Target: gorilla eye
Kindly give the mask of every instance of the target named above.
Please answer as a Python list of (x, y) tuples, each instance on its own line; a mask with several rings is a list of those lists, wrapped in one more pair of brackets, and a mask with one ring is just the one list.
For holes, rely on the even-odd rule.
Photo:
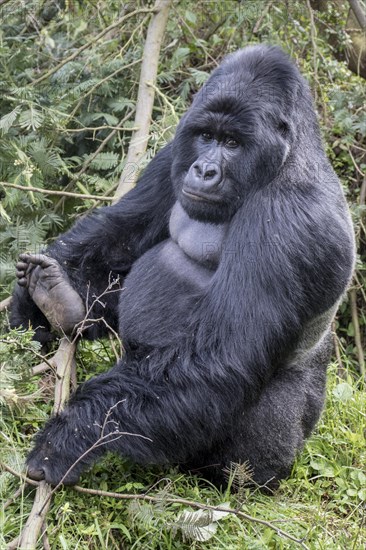
[(203, 138), (207, 141), (212, 141), (213, 139), (213, 134), (209, 132), (204, 132), (201, 134)]
[(239, 146), (238, 140), (237, 142), (234, 138), (229, 137), (226, 142), (226, 146), (230, 148), (235, 148)]

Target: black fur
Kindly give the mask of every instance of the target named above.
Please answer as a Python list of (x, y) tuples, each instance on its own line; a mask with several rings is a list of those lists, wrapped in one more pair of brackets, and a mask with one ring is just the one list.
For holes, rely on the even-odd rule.
[[(64, 481), (73, 484), (84, 467), (109, 449), (145, 464), (179, 463), (183, 468), (198, 470), (217, 483), (223, 482), (223, 469), (233, 462), (249, 461), (258, 484), (276, 481), (289, 473), (296, 454), (315, 425), (323, 406), (326, 369), (330, 353), (330, 322), (351, 277), (354, 259), (352, 228), (341, 187), (324, 153), (309, 88), (287, 56), (276, 47), (256, 46), (243, 49), (225, 59), (198, 94), (179, 125), (173, 142), (165, 147), (149, 165), (136, 187), (115, 206), (102, 208), (76, 224), (49, 248), (48, 253), (60, 262), (75, 289), (85, 300), (90, 282), (89, 299), (104, 292), (110, 276), (121, 279), (120, 301), (113, 293), (104, 297), (105, 307), (97, 303), (93, 317), (103, 316), (112, 327), (118, 327), (126, 349), (125, 357), (113, 369), (80, 385), (64, 411), (47, 422), (27, 460), (31, 473), (54, 484), (60, 481), (68, 468), (101, 436), (101, 427), (109, 411), (104, 443), (81, 460)], [(40, 324), (39, 338), (47, 339), (49, 326), (23, 288), (15, 289), (12, 325)], [(107, 331), (101, 321), (88, 329), (86, 336), (94, 339)], [(112, 435), (118, 429), (123, 435)]]

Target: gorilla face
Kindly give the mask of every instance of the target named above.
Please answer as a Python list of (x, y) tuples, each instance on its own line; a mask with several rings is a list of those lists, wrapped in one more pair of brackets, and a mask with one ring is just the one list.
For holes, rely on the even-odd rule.
[(280, 80), (280, 85), (269, 87), (266, 81), (266, 72), (260, 75), (260, 64), (256, 65), (257, 75), (247, 74), (244, 68), (241, 74), (230, 74), (230, 64), (223, 64), (213, 75), (196, 97), (191, 107), (179, 124), (173, 144), (172, 180), (178, 199), (191, 218), (212, 223), (221, 223), (229, 221), (243, 203), (247, 195), (268, 184), (277, 177), (288, 156), (293, 140), (289, 115), (283, 106), (290, 103), (285, 96), (290, 94), (288, 89), (284, 90)]

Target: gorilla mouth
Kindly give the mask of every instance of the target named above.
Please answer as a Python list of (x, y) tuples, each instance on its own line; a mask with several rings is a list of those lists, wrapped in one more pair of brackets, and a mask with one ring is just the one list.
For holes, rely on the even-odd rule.
[(211, 195), (209, 196), (203, 193), (199, 193), (196, 191), (190, 190), (188, 191), (184, 189), (182, 189), (182, 194), (187, 197), (196, 201), (211, 202), (220, 202), (220, 199)]

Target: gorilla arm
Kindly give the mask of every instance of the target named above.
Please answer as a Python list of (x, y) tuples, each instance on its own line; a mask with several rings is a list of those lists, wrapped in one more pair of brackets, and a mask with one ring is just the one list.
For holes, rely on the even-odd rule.
[[(102, 300), (104, 307), (94, 299), (107, 291), (111, 280), (126, 276), (134, 260), (145, 251), (167, 236), (168, 228), (168, 214), (174, 201), (170, 177), (171, 155), (171, 145), (167, 145), (151, 162), (139, 180), (138, 185), (115, 205), (101, 208), (76, 223), (73, 228), (58, 238), (45, 252), (59, 263), (58, 273), (65, 272), (67, 280), (66, 291), (70, 283), (85, 305), (89, 297), (89, 304), (94, 301), (92, 317), (97, 318), (104, 317), (111, 326), (116, 327), (117, 323), (116, 307), (118, 300), (113, 292), (104, 294)], [(48, 321), (31, 298), (26, 284), (22, 289), (18, 284), (14, 291), (11, 318), (11, 326), (15, 327), (20, 325), (27, 327), (29, 323), (35, 328), (39, 327), (36, 333), (36, 338), (43, 342), (51, 339)], [(85, 335), (90, 338), (96, 338), (106, 332), (105, 324), (101, 322), (92, 324)], [(23, 279), (24, 257), (20, 262), (18, 277)], [(112, 291), (120, 287), (112, 285)]]

